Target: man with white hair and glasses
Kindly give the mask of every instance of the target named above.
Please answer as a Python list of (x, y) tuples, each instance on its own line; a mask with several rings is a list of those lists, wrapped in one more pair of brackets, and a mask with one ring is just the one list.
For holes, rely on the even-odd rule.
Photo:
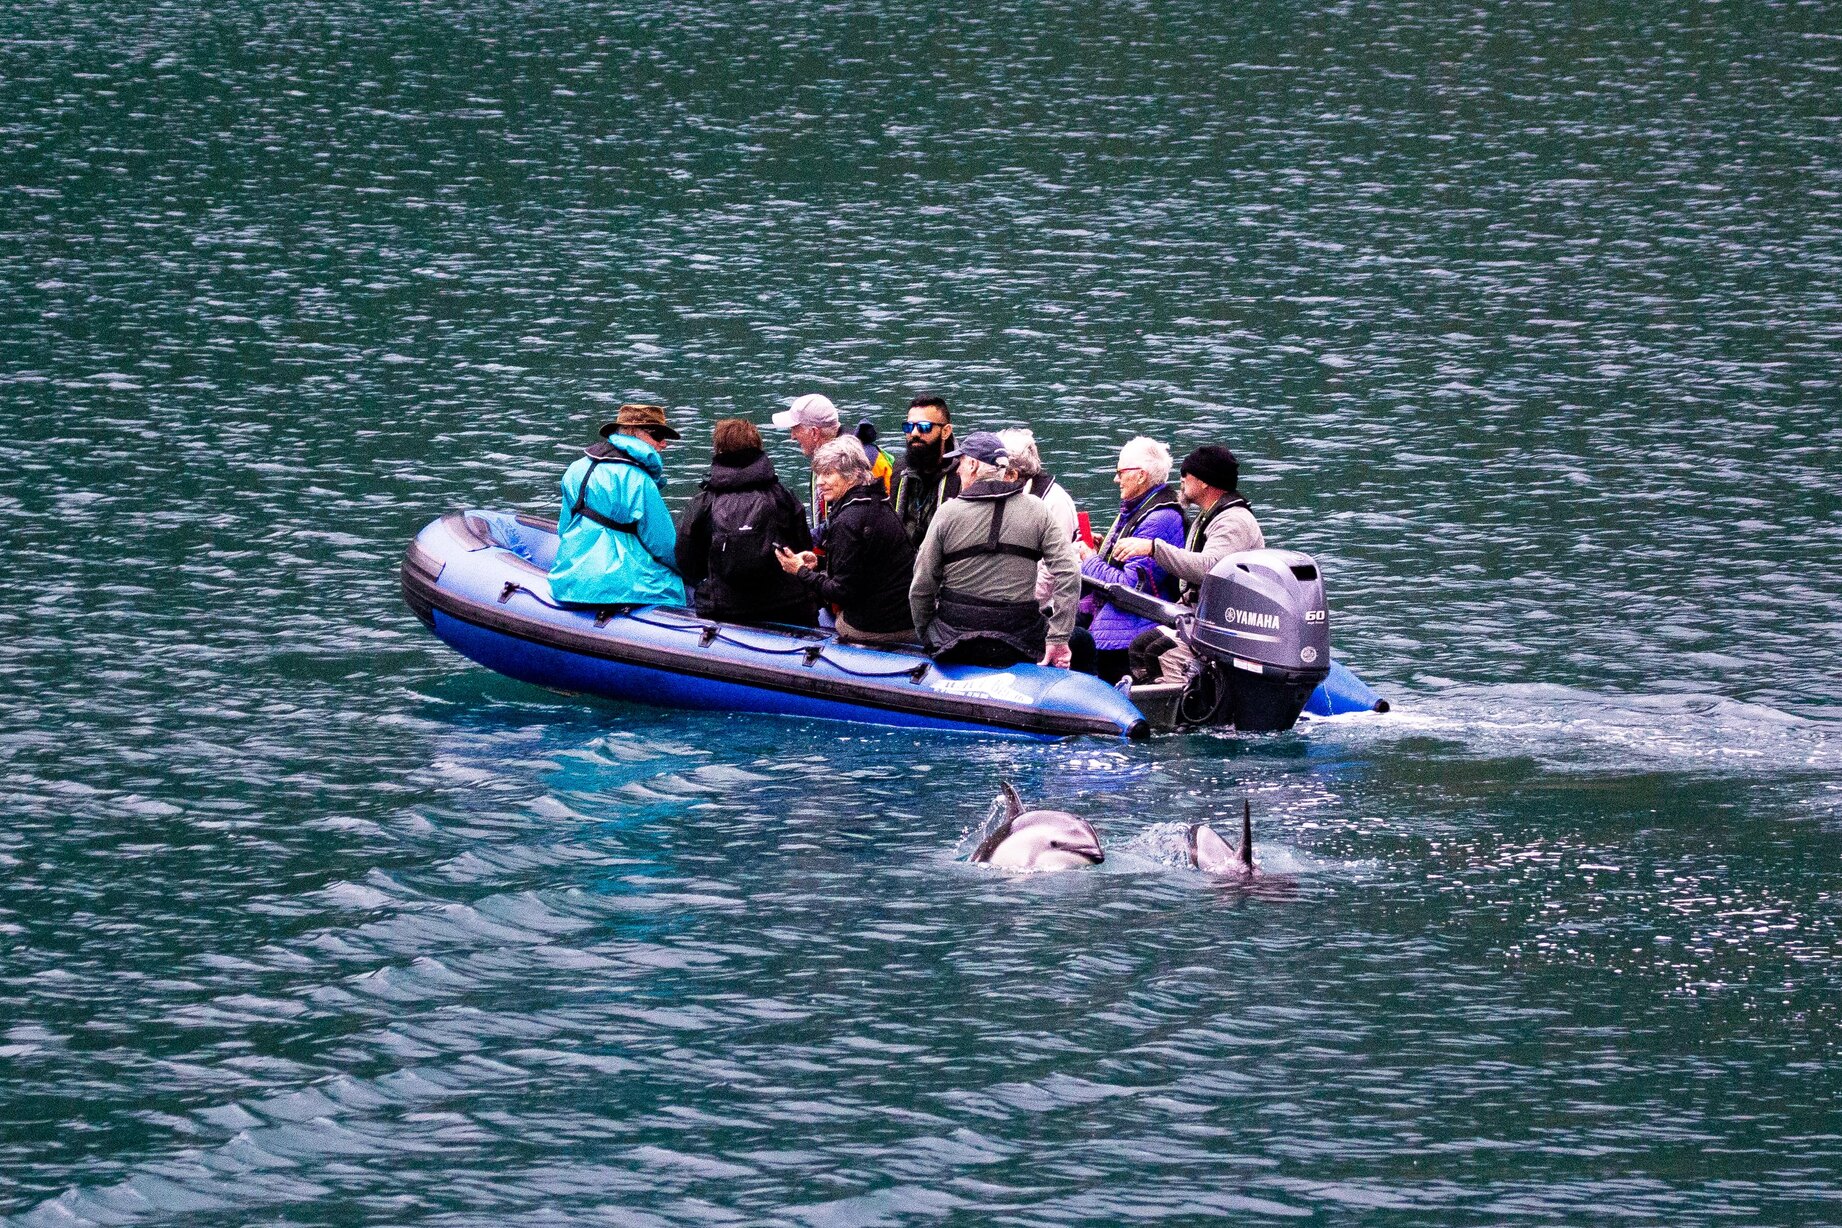
[[(1116, 548), (1127, 538), (1161, 541), (1179, 549), (1184, 545), (1185, 521), (1176, 492), (1166, 483), (1174, 461), (1166, 445), (1141, 435), (1128, 441), (1120, 451), (1114, 479), (1121, 492), (1119, 515), (1096, 550), (1077, 543), (1082, 575), (1102, 583), (1116, 583), (1174, 601), (1177, 595), (1177, 581), (1154, 557), (1124, 557)], [(1136, 636), (1153, 625), (1149, 620), (1124, 612), (1091, 593), (1083, 603), (1093, 614), (1089, 629), (1096, 644), (1097, 672), (1106, 681), (1117, 682), (1130, 668), (1129, 650)]]

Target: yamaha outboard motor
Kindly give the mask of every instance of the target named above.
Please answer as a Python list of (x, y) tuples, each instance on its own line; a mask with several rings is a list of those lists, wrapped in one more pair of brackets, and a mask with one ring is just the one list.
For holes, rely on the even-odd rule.
[(1326, 678), (1330, 667), (1328, 615), (1320, 572), (1312, 556), (1293, 551), (1262, 549), (1231, 554), (1217, 563), (1202, 583), (1195, 616), (1182, 632), (1202, 668), (1193, 676), (1179, 706), (1180, 719), (1189, 724), (1228, 724), (1244, 732), (1281, 731), (1292, 728), (1314, 689)]

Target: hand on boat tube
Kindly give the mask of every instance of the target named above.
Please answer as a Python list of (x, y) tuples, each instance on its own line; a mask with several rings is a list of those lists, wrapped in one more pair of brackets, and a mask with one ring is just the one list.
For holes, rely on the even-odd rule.
[(1070, 667), (1071, 661), (1071, 649), (1067, 643), (1047, 645), (1047, 650), (1041, 664), (1049, 667), (1066, 669)]

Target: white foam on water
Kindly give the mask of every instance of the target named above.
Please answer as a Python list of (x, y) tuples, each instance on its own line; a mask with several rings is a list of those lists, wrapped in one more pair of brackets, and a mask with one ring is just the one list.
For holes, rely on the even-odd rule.
[(1842, 722), (1815, 720), (1764, 705), (1709, 695), (1670, 693), (1620, 696), (1549, 684), (1453, 685), (1427, 696), (1400, 696), (1391, 713), (1314, 720), (1310, 727), (1315, 737), (1372, 747), (1431, 738), (1459, 752), (1484, 757), (1528, 757), (1557, 770), (1617, 772), (1683, 770), (1721, 774), (1829, 773), (1842, 770)]

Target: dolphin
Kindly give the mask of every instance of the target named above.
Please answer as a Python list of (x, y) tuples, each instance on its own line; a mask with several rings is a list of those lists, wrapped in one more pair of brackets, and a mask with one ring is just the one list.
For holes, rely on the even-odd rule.
[(1231, 849), (1227, 842), (1207, 824), (1194, 824), (1187, 829), (1186, 842), (1189, 859), (1192, 866), (1206, 873), (1252, 878), (1261, 874), (1254, 864), (1252, 848), (1250, 802), (1244, 800), (1241, 846), (1238, 851)]
[(971, 857), (972, 862), (1019, 870), (1050, 871), (1079, 868), (1100, 864), (1105, 860), (1096, 832), (1089, 822), (1068, 812), (1053, 810), (1026, 810), (1012, 784), (1000, 782), (1006, 813), (983, 837)]

